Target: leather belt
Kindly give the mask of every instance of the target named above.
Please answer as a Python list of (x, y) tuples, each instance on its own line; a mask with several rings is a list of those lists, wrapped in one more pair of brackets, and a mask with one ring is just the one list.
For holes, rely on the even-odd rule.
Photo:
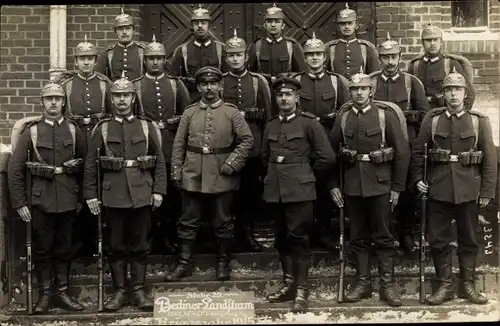
[(366, 162), (370, 162), (371, 160), (369, 154), (357, 154), (356, 156), (356, 160)]
[(198, 147), (189, 145), (187, 145), (187, 151), (203, 154), (221, 154), (230, 153), (235, 149), (231, 146), (227, 147), (215, 148), (207, 146), (202, 147)]
[(308, 163), (311, 162), (307, 159), (306, 159), (299, 157), (288, 157), (276, 155), (272, 155), (269, 161), (270, 163), (281, 164), (291, 164), (304, 163)]
[(124, 160), (122, 161), (122, 165), (124, 168), (128, 168), (137, 167), (138, 165), (138, 161), (136, 160)]
[(65, 171), (63, 167), (59, 166), (55, 166), (54, 169), (54, 174), (63, 174)]
[(450, 154), (450, 161), (448, 162), (459, 162), (459, 156), (457, 155), (452, 154), (451, 156)]

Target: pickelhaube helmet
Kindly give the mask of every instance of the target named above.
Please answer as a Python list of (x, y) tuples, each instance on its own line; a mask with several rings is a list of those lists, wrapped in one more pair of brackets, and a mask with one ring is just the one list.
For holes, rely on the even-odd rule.
[(225, 46), (225, 52), (228, 53), (235, 53), (246, 52), (247, 45), (245, 40), (237, 36), (237, 31), (238, 30), (234, 29), (233, 37), (232, 37), (226, 41)]
[(446, 76), (445, 77), (443, 81), (442, 86), (443, 89), (447, 87), (460, 87), (467, 88), (467, 83), (465, 77), (461, 74), (456, 71), (455, 67), (453, 67), (453, 70)]
[(126, 78), (125, 73), (123, 70), (122, 73), (121, 78), (114, 81), (111, 87), (110, 92), (113, 93), (134, 93), (137, 91), (136, 90), (133, 83)]
[(55, 82), (55, 80), (51, 79), (49, 83), (42, 87), (41, 92), (41, 97), (57, 96), (62, 97), (66, 97), (65, 91), (61, 85)]
[(422, 30), (421, 37), (421, 39), (427, 39), (442, 38), (443, 34), (442, 35), (442, 30), (438, 27), (431, 24), (430, 20), (426, 27)]
[(153, 33), (152, 42), (147, 44), (145, 49), (144, 52), (144, 56), (166, 56), (166, 52), (165, 48), (163, 44), (156, 41), (155, 35)]
[(393, 54), (397, 54), (401, 53), (401, 49), (399, 43), (391, 38), (389, 31), (387, 34), (387, 40), (382, 42), (378, 47), (378, 51), (379, 55)]
[(306, 41), (304, 48), (303, 53), (325, 52), (326, 50), (324, 42), (321, 40), (316, 38), (315, 32), (313, 32), (312, 38)]
[(114, 28), (120, 27), (123, 26), (134, 26), (133, 20), (131, 16), (127, 14), (124, 13), (124, 10), (122, 6), (121, 9), (121, 14), (117, 16), (116, 17), (114, 21)]
[(84, 38), (84, 42), (81, 42), (75, 47), (74, 51), (74, 55), (75, 57), (82, 56), (96, 56), (99, 54), (95, 45), (87, 41), (87, 35), (85, 34)]
[(371, 79), (369, 75), (363, 73), (362, 66), (359, 73), (353, 75), (349, 81), (348, 87), (350, 88), (357, 87), (363, 87), (365, 86), (372, 87)]
[(267, 19), (284, 19), (284, 13), (282, 9), (278, 7), (277, 6), (274, 2), (273, 4), (270, 8), (266, 9), (264, 17), (265, 21)]
[(193, 13), (191, 17), (191, 21), (204, 20), (212, 21), (211, 20), (211, 18), (209, 10), (205, 9), (202, 4), (200, 4), (197, 9), (194, 10)]
[(338, 15), (337, 18), (337, 22), (351, 22), (356, 20), (357, 19), (357, 15), (355, 11), (349, 8), (349, 6), (347, 2), (346, 5), (345, 9), (340, 10)]

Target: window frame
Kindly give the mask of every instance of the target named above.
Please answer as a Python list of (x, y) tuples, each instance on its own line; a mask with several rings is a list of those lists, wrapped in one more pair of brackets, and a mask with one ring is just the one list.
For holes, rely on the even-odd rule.
[[(486, 13), (485, 16), (486, 21), (485, 24), (486, 25), (474, 27), (453, 27), (453, 25), (450, 29), (450, 32), (455, 33), (478, 33), (482, 32), (489, 31), (490, 27), (490, 16), (489, 18), (490, 10), (490, 1), (488, 0), (478, 0), (484, 3)], [(454, 10), (450, 10), (450, 16), (452, 25), (453, 24), (454, 18), (452, 12)], [(451, 6), (453, 6), (453, 2), (451, 2)]]

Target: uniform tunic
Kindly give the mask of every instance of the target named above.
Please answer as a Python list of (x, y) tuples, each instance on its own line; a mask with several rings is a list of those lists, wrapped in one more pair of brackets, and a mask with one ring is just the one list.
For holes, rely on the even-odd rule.
[[(105, 52), (100, 54), (96, 67), (96, 71), (100, 72), (108, 77), (113, 81), (120, 78), (123, 70), (125, 72), (125, 76), (130, 80), (134, 80), (142, 76), (144, 64), (143, 61), (143, 52), (145, 47), (144, 43), (132, 42), (125, 46), (120, 43), (107, 47)], [(111, 60), (108, 59), (111, 52), (112, 54)]]
[[(368, 41), (359, 39), (353, 37), (347, 40), (341, 38), (333, 41), (326, 44), (327, 48), (327, 55), (329, 59), (327, 65), (331, 71), (338, 73), (349, 79), (355, 74), (359, 72), (362, 65), (364, 73), (368, 74), (378, 70), (380, 70), (380, 65), (377, 52), (373, 44)], [(361, 46), (366, 48), (366, 62), (363, 61)], [(334, 56), (333, 61), (331, 56), (332, 46), (335, 46), (334, 51)]]

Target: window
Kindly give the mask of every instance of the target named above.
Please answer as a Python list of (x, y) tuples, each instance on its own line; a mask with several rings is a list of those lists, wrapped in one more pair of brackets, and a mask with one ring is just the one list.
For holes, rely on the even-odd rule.
[(451, 5), (452, 27), (460, 29), (473, 29), (478, 28), (487, 29), (488, 25), (488, 0), (452, 0)]

